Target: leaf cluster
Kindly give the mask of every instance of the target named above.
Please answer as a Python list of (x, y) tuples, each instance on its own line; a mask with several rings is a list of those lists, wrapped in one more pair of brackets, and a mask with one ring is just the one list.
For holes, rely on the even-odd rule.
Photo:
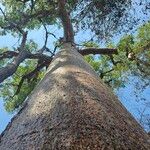
[(140, 89), (137, 89), (142, 91), (146, 86), (149, 86), (150, 72), (150, 22), (145, 24), (139, 28), (137, 35), (124, 35), (116, 45), (111, 43), (108, 44), (108, 47), (116, 47), (118, 51), (118, 55), (106, 55), (98, 56), (90, 55), (85, 57), (85, 59), (94, 69), (104, 81), (104, 82), (110, 86), (114, 89), (117, 89), (121, 87), (125, 87), (125, 86), (128, 82), (131, 76), (135, 76), (141, 80), (143, 81), (142, 86), (137, 86), (137, 88), (140, 87)]

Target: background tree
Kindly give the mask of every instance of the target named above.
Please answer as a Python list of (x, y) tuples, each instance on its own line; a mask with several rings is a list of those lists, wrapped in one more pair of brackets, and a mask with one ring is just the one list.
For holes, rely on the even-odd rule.
[[(1, 48), (1, 64), (4, 65), (0, 72), (0, 82), (4, 82), (2, 93), (6, 101), (5, 105), (8, 111), (12, 111), (20, 106), (38, 82), (43, 76), (43, 71), (46, 70), (54, 56), (57, 48), (62, 47), (64, 43), (70, 43), (73, 45), (77, 45), (74, 39), (74, 35), (81, 29), (90, 29), (95, 36), (91, 38), (91, 42), (95, 39), (106, 39), (110, 37), (121, 29), (125, 32), (138, 22), (138, 18), (127, 19), (132, 15), (132, 9), (135, 4), (130, 1), (104, 1), (100, 0), (86, 1), (83, 0), (79, 1), (34, 1), (18, 1), (11, 0), (7, 1), (3, 1), (1, 11), (2, 14), (0, 23), (1, 29), (1, 34), (4, 35), (10, 33), (22, 39), (19, 46), (10, 51), (8, 48)], [(86, 48), (77, 50), (83, 55), (94, 54), (106, 54), (109, 56), (101, 56), (99, 62), (94, 61), (93, 63), (96, 70), (104, 81), (115, 88), (123, 86), (124, 79), (122, 77), (123, 73), (130, 70), (130, 67), (137, 67), (140, 75), (148, 75), (146, 69), (146, 72), (141, 69), (147, 64), (147, 60), (141, 58), (142, 52), (134, 53), (134, 48), (136, 44), (134, 44), (133, 37), (129, 35), (123, 38), (118, 45), (120, 55), (111, 55), (115, 53), (117, 54), (116, 49), (112, 48), (98, 48), (95, 44), (92, 48), (90, 42), (83, 44)], [(56, 25), (59, 27), (63, 27), (64, 33), (64, 37), (57, 40), (54, 50), (51, 50), (48, 46), (48, 36), (51, 35), (58, 39), (53, 33), (49, 32), (48, 27), (50, 25)], [(36, 42), (27, 39), (28, 34), (31, 30), (40, 28), (42, 25), (45, 31), (45, 40), (43, 46), (39, 50)], [(87, 61), (95, 60), (91, 56), (87, 56)], [(147, 12), (148, 3), (145, 3), (145, 8), (144, 12)], [(139, 74), (133, 69), (131, 69), (133, 72)], [(35, 61), (27, 60), (29, 59), (35, 59)], [(124, 56), (126, 56), (126, 61), (124, 60)], [(120, 77), (119, 81), (115, 80)], [(127, 65), (131, 63), (132, 59), (132, 65)], [(127, 26), (123, 26), (124, 23)], [(11, 76), (8, 80), (7, 78)]]

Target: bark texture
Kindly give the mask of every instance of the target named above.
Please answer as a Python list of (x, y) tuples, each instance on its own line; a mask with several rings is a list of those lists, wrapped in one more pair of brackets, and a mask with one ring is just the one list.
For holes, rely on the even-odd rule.
[(74, 48), (69, 45), (66, 45), (65, 49), (63, 49), (57, 54), (49, 67), (46, 75), (26, 101), (23, 108), (11, 121), (4, 132), (2, 133), (0, 141), (0, 150), (150, 150), (150, 141), (148, 136), (141, 127), (119, 101), (116, 96), (113, 95), (111, 91), (99, 78), (89, 65), (85, 63), (82, 56)]

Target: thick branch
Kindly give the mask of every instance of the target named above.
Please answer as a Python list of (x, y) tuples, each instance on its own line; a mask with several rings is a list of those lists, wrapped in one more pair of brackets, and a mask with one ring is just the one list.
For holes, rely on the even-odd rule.
[(22, 62), (26, 59), (37, 59), (48, 64), (51, 62), (52, 58), (52, 57), (42, 54), (33, 54), (28, 51), (24, 50), (19, 53), (11, 51), (3, 52), (5, 53), (0, 54), (0, 59), (7, 58), (11, 58), (15, 56), (17, 57), (15, 57), (13, 62), (7, 65), (7, 66), (0, 69), (0, 83), (4, 81), (6, 79), (15, 73), (17, 69), (21, 62)]
[(14, 51), (7, 51), (0, 54), (0, 60), (7, 58), (13, 58), (14, 56), (18, 56), (18, 53)]
[(112, 64), (116, 66), (118, 63), (122, 63), (122, 61), (114, 61), (114, 59), (113, 55), (109, 55), (110, 59), (112, 63)]
[(7, 65), (7, 66), (0, 69), (0, 83), (4, 81), (5, 79), (9, 77), (15, 72), (16, 72), (17, 69), (20, 63), (22, 62), (28, 57), (29, 53), (28, 51), (24, 50), (23, 51), (22, 50), (16, 58), (15, 58), (13, 62)]
[(92, 48), (86, 48), (78, 51), (80, 54), (84, 56), (84, 55), (95, 54), (93, 55), (98, 54), (117, 54), (117, 49), (109, 48), (94, 48), (90, 47)]
[(114, 71), (114, 68), (111, 69), (105, 72), (103, 72), (100, 74), (100, 78), (103, 79), (103, 78), (106, 74), (111, 72)]
[(46, 61), (48, 63), (51, 61), (52, 57), (42, 54), (36, 53), (38, 54), (31, 54), (30, 52), (30, 56), (29, 54), (28, 59), (37, 59), (41, 61)]
[[(47, 62), (51, 61), (51, 57), (43, 54), (37, 53), (38, 54), (33, 54), (29, 52), (28, 53), (28, 57), (27, 55), (26, 59), (38, 59), (42, 61), (47, 61)], [(0, 60), (8, 58), (10, 58), (16, 57), (20, 54), (18, 52), (12, 51), (7, 51), (0, 54)]]
[(66, 9), (65, 7), (66, 1), (67, 0), (60, 0), (59, 2), (58, 0), (59, 11), (59, 15), (63, 25), (64, 33), (64, 41), (67, 42), (74, 42), (74, 36), (73, 29), (69, 14)]

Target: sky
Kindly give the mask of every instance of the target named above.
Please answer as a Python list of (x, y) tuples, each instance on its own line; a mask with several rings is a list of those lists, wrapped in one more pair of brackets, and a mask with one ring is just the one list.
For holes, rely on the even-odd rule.
[(3, 104), (3, 101), (1, 97), (0, 100), (0, 133), (4, 130), (6, 126), (10, 121), (14, 114), (11, 114), (5, 111)]
[[(147, 106), (147, 102), (149, 102), (150, 102), (150, 94), (150, 87), (145, 90), (143, 94), (143, 97), (147, 98), (147, 100), (146, 102), (144, 101), (137, 102), (135, 97), (133, 91), (134, 88), (132, 84), (127, 84), (126, 87), (127, 88), (122, 88), (118, 91), (116, 93), (123, 104), (128, 110), (136, 119), (140, 118), (139, 112), (142, 112), (145, 108), (145, 113), (150, 114), (150, 111)], [(10, 114), (5, 111), (3, 104), (3, 100), (0, 96), (0, 133), (3, 131), (8, 123), (14, 115), (15, 114)], [(0, 47), (8, 46), (10, 48), (16, 46), (17, 46), (18, 42), (19, 41), (10, 35), (6, 36), (4, 36), (0, 37)], [(31, 32), (29, 36), (31, 38), (35, 40), (41, 46), (42, 46), (45, 35), (42, 29), (41, 28), (38, 32), (36, 31)], [(81, 42), (80, 40), (82, 36), (82, 40), (89, 39), (90, 39), (91, 35), (91, 33), (82, 31), (76, 38), (76, 40), (79, 44)], [(54, 27), (51, 27), (51, 31), (58, 36), (58, 38), (62, 36), (62, 32)], [(55, 38), (51, 38), (48, 42), (50, 46), (51, 45), (53, 45), (54, 39)], [(131, 83), (132, 83), (132, 77), (131, 79)], [(146, 126), (145, 129), (147, 130)], [(53, 48), (51, 46), (49, 47)]]

